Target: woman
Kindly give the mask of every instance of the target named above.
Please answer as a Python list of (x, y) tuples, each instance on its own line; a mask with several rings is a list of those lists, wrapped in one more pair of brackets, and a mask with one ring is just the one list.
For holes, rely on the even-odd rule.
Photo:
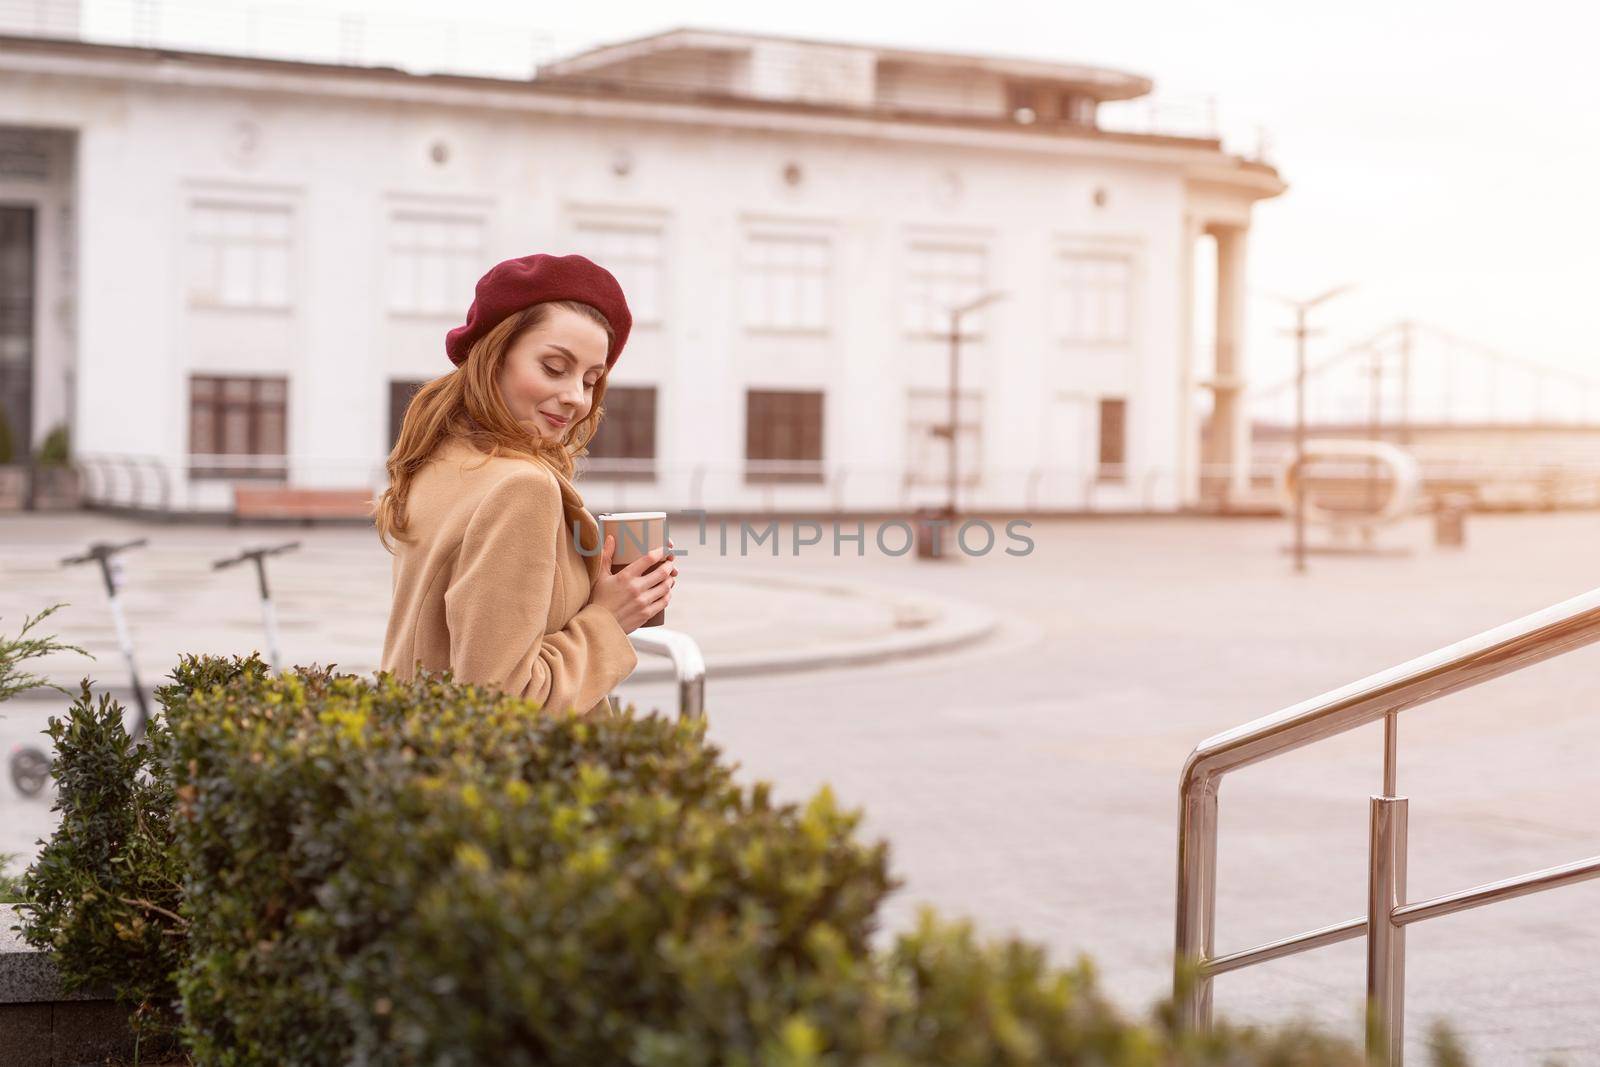
[(598, 526), (571, 483), (574, 462), (600, 423), (607, 378), (627, 339), (632, 320), (621, 289), (610, 273), (581, 256), (532, 255), (499, 263), (480, 280), (465, 324), (447, 334), (446, 351), (457, 369), (424, 385), (407, 407), (399, 440), (387, 461), (390, 485), (379, 500), (376, 520), (380, 539), (393, 554), (393, 597), (381, 666), (408, 680), (419, 669), (452, 671), (457, 679), (537, 700), (548, 710), (598, 713), (609, 709), (607, 695), (638, 663), (627, 634), (668, 604), (678, 571), (660, 549), (611, 574), (615, 537), (609, 534), (597, 553)]

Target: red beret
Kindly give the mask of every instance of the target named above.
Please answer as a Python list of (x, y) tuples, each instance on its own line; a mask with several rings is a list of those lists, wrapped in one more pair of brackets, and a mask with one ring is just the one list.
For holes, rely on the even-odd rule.
[(503, 261), (489, 270), (476, 284), (475, 297), (463, 325), (448, 332), (445, 347), (450, 360), (458, 366), (466, 359), (472, 345), (506, 317), (534, 304), (563, 300), (577, 301), (595, 307), (609, 321), (613, 334), (606, 363), (608, 369), (615, 363), (631, 331), (632, 319), (621, 287), (611, 273), (581, 255), (558, 256), (535, 254)]

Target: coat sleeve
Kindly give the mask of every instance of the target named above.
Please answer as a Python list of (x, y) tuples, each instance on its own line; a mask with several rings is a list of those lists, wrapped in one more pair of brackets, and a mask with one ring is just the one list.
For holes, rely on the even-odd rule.
[(551, 475), (534, 468), (505, 478), (487, 493), (467, 523), (456, 567), (444, 600), (450, 640), (450, 664), (457, 679), (536, 700), (549, 710), (588, 712), (637, 666), (637, 654), (614, 615), (602, 606), (587, 603), (559, 632), (545, 633), (558, 580), (557, 563), (565, 526), (559, 488)]

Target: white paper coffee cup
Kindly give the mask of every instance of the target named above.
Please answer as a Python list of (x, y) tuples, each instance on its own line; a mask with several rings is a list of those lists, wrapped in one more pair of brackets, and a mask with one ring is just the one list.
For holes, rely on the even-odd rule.
[[(608, 533), (616, 538), (616, 543), (611, 565), (611, 573), (616, 573), (641, 557), (655, 550), (666, 546), (666, 514), (663, 510), (646, 512), (604, 513), (596, 516), (602, 546)], [(665, 624), (665, 607), (641, 625), (647, 626), (660, 626)], [(669, 555), (657, 563), (650, 570), (671, 560)]]

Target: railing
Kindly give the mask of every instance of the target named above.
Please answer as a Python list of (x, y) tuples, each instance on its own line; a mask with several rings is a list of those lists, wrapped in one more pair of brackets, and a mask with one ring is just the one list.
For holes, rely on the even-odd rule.
[[(1389, 1067), (1400, 1067), (1404, 1000), (1404, 928), (1415, 922), (1600, 876), (1600, 856), (1420, 902), (1406, 902), (1407, 798), (1397, 794), (1398, 713), (1600, 641), (1600, 593), (1600, 588), (1203, 741), (1186, 761), (1181, 780), (1176, 939), (1177, 989), (1180, 1023), (1194, 1029), (1209, 1027), (1215, 975), (1367, 935), (1367, 990), (1377, 1024), (1368, 1040), (1373, 1054), (1387, 1053)], [(1217, 955), (1215, 948), (1215, 922), (1218, 792), (1223, 777), (1230, 772), (1380, 720), (1385, 722), (1382, 795), (1371, 798), (1368, 914), (1254, 948)]]
[[(945, 504), (948, 490), (938, 465), (922, 470), (875, 463), (673, 462), (654, 460), (585, 460), (578, 462), (578, 487), (592, 510), (626, 511), (641, 508), (754, 514), (773, 513), (907, 512)], [(86, 503), (94, 507), (162, 514), (233, 514), (233, 483), (301, 488), (365, 488), (377, 495), (387, 483), (382, 463), (375, 459), (291, 456), (162, 456), (90, 453), (78, 458)], [(1166, 513), (1183, 507), (1183, 486), (1176, 470), (1162, 466), (1041, 464), (984, 467), (962, 478), (959, 508), (968, 513), (1074, 514), (1091, 512)], [(1466, 486), (1481, 508), (1600, 507), (1600, 465), (1446, 463), (1422, 459), (1423, 495)], [(1269, 456), (1256, 452), (1238, 479), (1228, 463), (1200, 465), (1195, 503), (1214, 508), (1277, 506), (1274, 482), (1287, 453)], [(1334, 489), (1363, 486), (1371, 477), (1358, 465), (1338, 470), (1320, 464), (1311, 482)], [(287, 478), (270, 478), (272, 471), (287, 472)]]
[(234, 511), (234, 485), (267, 486), (290, 484), (296, 488), (361, 488), (377, 493), (387, 483), (382, 463), (369, 460), (294, 456), (255, 456), (199, 455), (177, 457), (119, 453), (84, 453), (76, 461), (83, 474), (83, 501), (90, 507), (161, 515), (180, 514), (231, 515)]
[(1114, 132), (1180, 136), (1215, 140), (1221, 138), (1217, 96), (1212, 94), (1149, 94), (1128, 100), (1102, 102), (1097, 109), (1097, 124), (1100, 128)]
[[(1442, 488), (1470, 487), (1481, 507), (1582, 508), (1600, 506), (1600, 463), (1594, 458), (1593, 449), (1547, 447), (1540, 449), (1493, 448), (1492, 444), (1482, 447), (1461, 447), (1453, 450), (1438, 445), (1420, 444), (1402, 445), (1418, 462), (1425, 496)], [(1280, 468), (1293, 458), (1293, 446), (1282, 442), (1260, 442), (1252, 449), (1252, 467)], [(1326, 464), (1318, 462), (1315, 478), (1320, 479), (1332, 473)], [(1345, 436), (1329, 435), (1328, 440), (1353, 440)], [(1361, 476), (1347, 468), (1353, 482)]]
[[(1493, 462), (1433, 458), (1412, 449), (1420, 467), (1421, 497), (1426, 500), (1447, 492), (1468, 492), (1479, 510), (1527, 510), (1583, 509), (1600, 507), (1600, 464), (1593, 462)], [(1284, 465), (1292, 459), (1292, 449), (1256, 451), (1249, 464), (1246, 491), (1233, 493), (1230, 470), (1224, 463), (1201, 467), (1199, 500), (1204, 504), (1279, 504), (1275, 484)], [(1326, 490), (1336, 497), (1373, 485), (1375, 475), (1360, 462), (1336, 463), (1318, 460), (1307, 475), (1307, 487), (1313, 495)], [(1375, 476), (1379, 486), (1387, 479), (1381, 471)]]
[(704, 698), (705, 666), (703, 656), (696, 642), (686, 633), (658, 626), (636, 628), (629, 636), (635, 650), (669, 657), (674, 665), (678, 690), (679, 718), (699, 718), (704, 716)]
[(99, 43), (363, 66), (393, 66), (420, 72), (435, 71), (528, 80), (541, 62), (577, 49), (586, 42), (570, 34), (505, 23), (438, 17), (415, 17), (396, 12), (366, 13), (325, 11), (266, 2), (221, 7), (193, 0), (95, 0), (92, 4), (51, 0), (0, 0), (0, 32)]
[(77, 460), (84, 474), (83, 492), (85, 502), (92, 506), (156, 512), (173, 511), (173, 474), (168, 463), (158, 457), (126, 454), (111, 455), (83, 454)]
[[(765, 513), (906, 512), (946, 503), (947, 486), (940, 465), (914, 470), (891, 464), (767, 461), (699, 462), (593, 459), (579, 460), (577, 486), (591, 510), (627, 511), (641, 508), (755, 514)], [(85, 502), (91, 507), (158, 514), (233, 514), (233, 485), (352, 489), (365, 488), (379, 494), (388, 482), (381, 460), (355, 457), (297, 456), (162, 456), (120, 453), (87, 453), (79, 456)], [(1177, 472), (1161, 466), (1043, 464), (985, 467), (966, 475), (960, 488), (960, 508), (969, 512), (1077, 513), (1090, 511), (1171, 512), (1180, 506)]]
[[(581, 462), (579, 487), (588, 503), (614, 511), (642, 507), (714, 512), (905, 512), (946, 503), (948, 490), (942, 465), (913, 469), (891, 464), (760, 461), (686, 463), (606, 460)], [(1043, 464), (1026, 466), (989, 466), (963, 473), (959, 490), (959, 506), (967, 512), (1004, 511), (1076, 513), (1081, 511), (1164, 512), (1180, 507), (1177, 473), (1170, 468), (1114, 465), (1074, 466)]]

